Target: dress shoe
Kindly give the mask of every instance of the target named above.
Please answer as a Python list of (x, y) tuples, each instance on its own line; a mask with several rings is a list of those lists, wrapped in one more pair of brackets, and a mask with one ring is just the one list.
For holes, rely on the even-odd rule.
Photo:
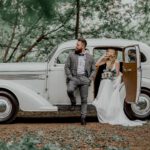
[(81, 118), (81, 125), (86, 125), (86, 119), (82, 117)]

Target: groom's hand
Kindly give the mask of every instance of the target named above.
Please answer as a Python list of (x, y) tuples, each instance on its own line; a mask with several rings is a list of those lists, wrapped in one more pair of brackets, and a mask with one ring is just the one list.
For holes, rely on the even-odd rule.
[(75, 77), (71, 77), (71, 80), (74, 81), (78, 82), (78, 79)]
[(89, 79), (89, 87), (91, 85), (92, 79), (91, 78), (87, 78)]

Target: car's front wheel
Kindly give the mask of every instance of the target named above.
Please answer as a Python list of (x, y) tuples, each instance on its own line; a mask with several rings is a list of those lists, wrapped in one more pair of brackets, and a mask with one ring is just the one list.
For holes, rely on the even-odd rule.
[(15, 118), (18, 111), (19, 105), (17, 99), (10, 93), (6, 91), (0, 91), (0, 123), (11, 123)]
[(150, 116), (150, 92), (148, 90), (142, 89), (138, 102), (138, 103), (129, 104), (125, 102), (124, 105), (124, 109), (127, 116), (131, 119), (145, 119)]

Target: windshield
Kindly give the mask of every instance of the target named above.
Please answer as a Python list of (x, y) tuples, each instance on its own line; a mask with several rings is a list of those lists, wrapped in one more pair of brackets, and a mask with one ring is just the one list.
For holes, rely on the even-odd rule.
[(56, 45), (52, 50), (48, 56), (47, 60), (45, 61), (48, 62), (49, 62), (56, 51), (58, 47), (58, 45)]

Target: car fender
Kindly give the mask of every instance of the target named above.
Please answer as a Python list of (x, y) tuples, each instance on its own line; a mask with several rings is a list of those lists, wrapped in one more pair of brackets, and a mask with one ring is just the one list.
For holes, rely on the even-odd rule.
[[(150, 89), (150, 79), (148, 78), (142, 78), (141, 88), (142, 87), (149, 89)], [(149, 92), (150, 92), (150, 91), (149, 90)]]
[(16, 83), (12, 81), (4, 80), (0, 80), (0, 87), (1, 89), (5, 89), (10, 91), (16, 96), (19, 103), (19, 106), (22, 111), (56, 111), (58, 110), (57, 106), (53, 106), (50, 102), (41, 96), (36, 93), (35, 91), (20, 84)]

